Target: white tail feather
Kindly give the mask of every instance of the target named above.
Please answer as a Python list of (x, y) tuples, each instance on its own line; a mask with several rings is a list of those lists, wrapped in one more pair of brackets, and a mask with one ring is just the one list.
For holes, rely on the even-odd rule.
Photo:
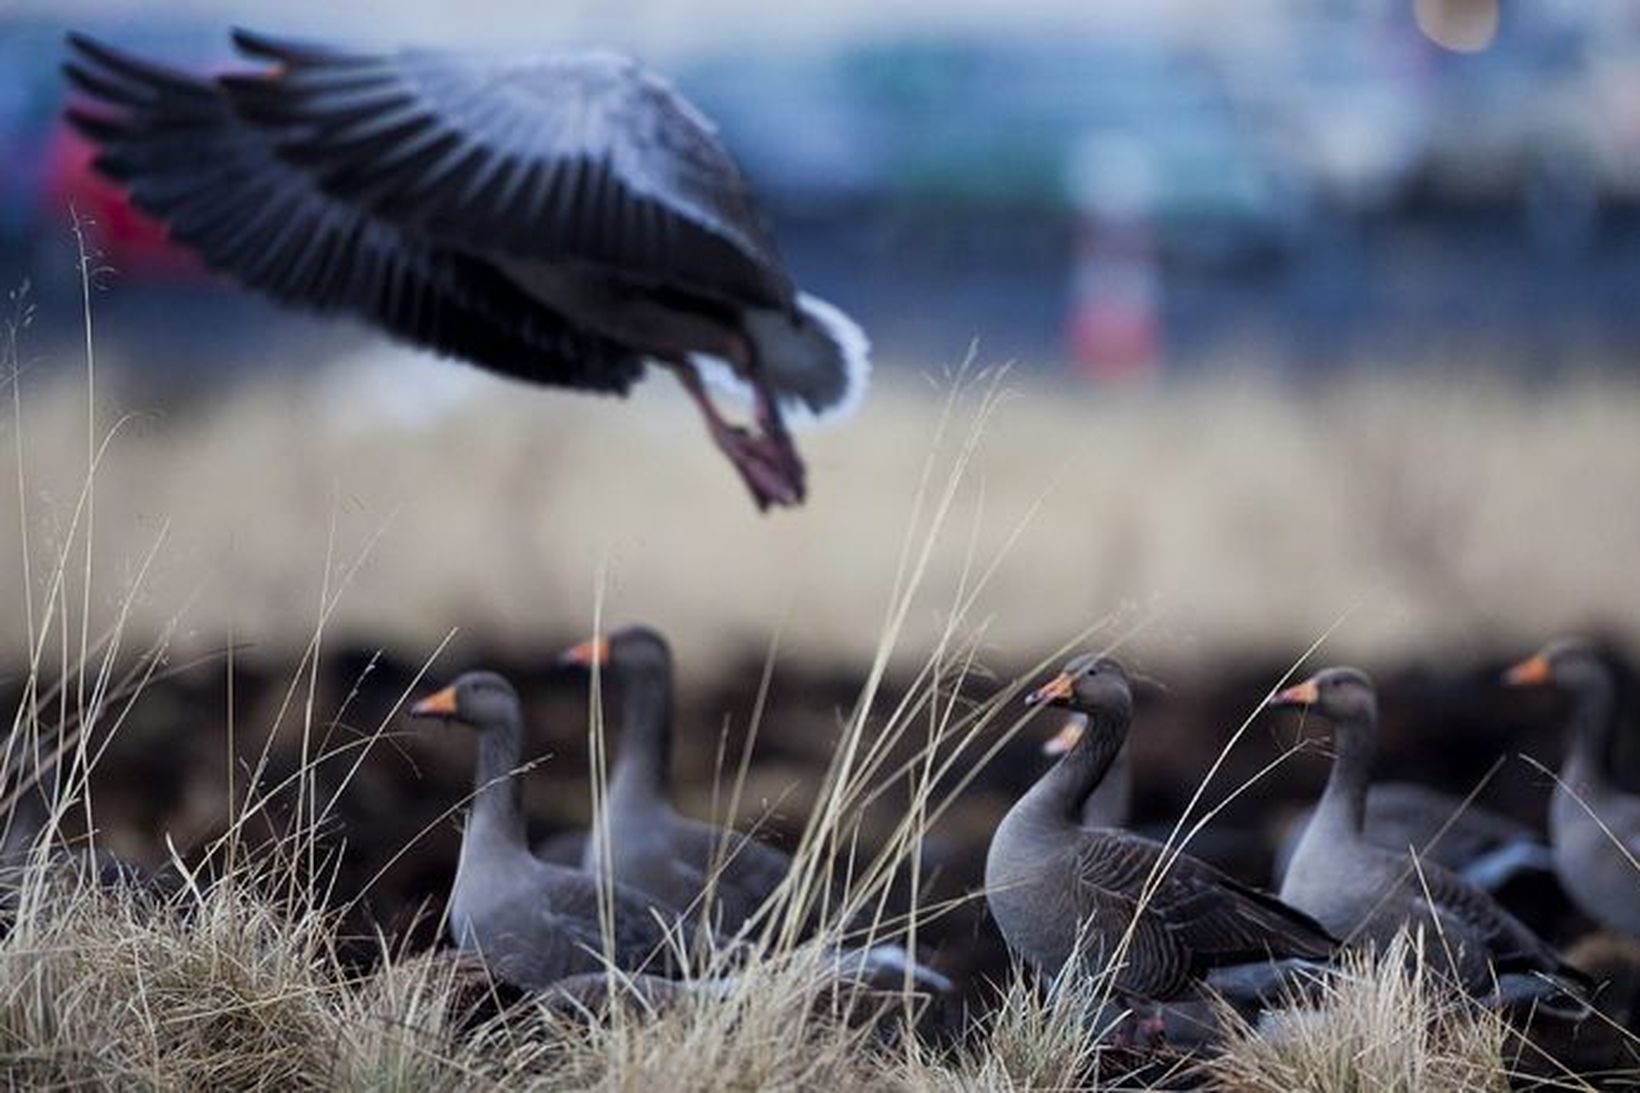
[[(871, 372), (869, 340), (861, 328), (839, 309), (817, 297), (799, 293), (800, 318), (795, 322), (780, 312), (754, 312), (747, 316), (747, 332), (756, 345), (764, 374), (788, 425), (799, 428), (842, 420), (852, 414), (863, 400)], [(704, 354), (691, 354), (691, 360), (704, 381), (715, 390), (749, 407), (755, 398), (749, 382), (726, 361)]]

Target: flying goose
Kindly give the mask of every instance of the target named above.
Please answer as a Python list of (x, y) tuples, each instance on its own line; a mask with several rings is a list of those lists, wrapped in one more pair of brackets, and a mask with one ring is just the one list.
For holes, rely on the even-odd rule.
[(1123, 961), (1113, 972), (1116, 995), (1136, 1000), (1159, 1001), (1197, 997), (1201, 986), (1236, 983), (1250, 965), (1327, 960), (1336, 944), (1319, 924), (1274, 897), (1242, 885), (1188, 854), (1171, 855), (1165, 845), (1116, 828), (1092, 829), (1082, 826), (1082, 809), (1124, 744), (1132, 717), (1132, 690), (1123, 667), (1109, 657), (1089, 655), (1070, 660), (1058, 676), (1032, 693), (1026, 702), (1067, 708), (1086, 715), (1086, 726), (1063, 756), (1008, 812), (993, 835), (986, 860), (985, 881), (988, 905), (1011, 951), (1046, 974), (1055, 975), (1076, 955), (1088, 973), (1099, 974), (1130, 935)]
[(521, 782), (515, 775), (521, 753), (522, 713), (517, 693), (504, 678), (493, 672), (475, 671), (463, 674), (450, 685), (415, 703), (409, 713), (416, 718), (435, 718), (467, 725), (479, 733), (474, 788), (449, 907), (449, 929), (459, 949), (478, 953), (498, 978), (526, 990), (539, 991), (568, 976), (607, 970), (606, 952), (615, 968), (628, 972), (673, 972), (679, 942), (670, 929), (681, 914), (656, 915), (653, 900), (616, 884), (605, 890), (613, 930), (607, 944), (601, 924), (600, 881), (584, 872), (543, 861), (531, 854), (527, 841)]
[[(759, 507), (799, 504), (805, 496), (804, 468), (786, 429), (786, 418), (823, 418), (847, 412), (861, 399), (869, 370), (867, 339), (846, 315), (794, 286), (747, 184), (711, 123), (663, 80), (627, 57), (600, 50), (498, 58), (416, 49), (370, 54), (240, 32), (232, 40), (264, 67), (210, 78), (158, 65), (72, 33), (66, 73), (83, 100), (67, 110), (70, 122), (99, 148), (95, 167), (211, 267), (285, 304), (361, 319), (402, 340), (526, 382), (624, 395), (653, 362), (673, 371), (704, 416), (711, 437), (738, 470)], [(756, 430), (727, 423), (706, 391), (708, 383), (747, 398)]]
[(1495, 990), (1498, 1002), (1542, 998), (1580, 988), (1582, 977), (1547, 944), (1486, 894), (1434, 861), (1418, 859), (1413, 848), (1389, 849), (1367, 840), (1363, 830), (1364, 804), (1377, 741), (1377, 701), (1373, 682), (1360, 670), (1341, 667), (1327, 669), (1273, 696), (1267, 705), (1312, 710), (1331, 724), (1335, 755), (1324, 793), (1291, 860), (1281, 888), (1281, 898), (1309, 914), (1348, 944), (1383, 946), (1403, 927), (1421, 931), (1425, 958), (1454, 977), (1466, 990), (1482, 996)]
[(1616, 683), (1611, 669), (1587, 642), (1562, 638), (1508, 671), (1505, 681), (1514, 686), (1553, 685), (1571, 692), (1573, 702), (1569, 748), (1550, 804), (1549, 825), (1556, 871), (1563, 887), (1584, 913), (1608, 928), (1640, 938), (1640, 795), (1627, 792), (1612, 778), (1610, 748), (1618, 717)]

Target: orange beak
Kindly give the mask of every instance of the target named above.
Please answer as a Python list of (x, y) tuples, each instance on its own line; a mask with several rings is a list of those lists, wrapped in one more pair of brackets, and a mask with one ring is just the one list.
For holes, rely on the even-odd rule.
[(1061, 673), (1029, 694), (1024, 699), (1026, 705), (1037, 705), (1057, 700), (1068, 700), (1072, 697), (1074, 678), (1066, 673)]
[(1542, 685), (1550, 682), (1552, 675), (1551, 667), (1547, 659), (1539, 653), (1507, 669), (1502, 680), (1507, 686), (1516, 687)]
[(1319, 701), (1319, 688), (1313, 680), (1307, 680), (1283, 690), (1274, 695), (1267, 701), (1266, 706), (1273, 708), (1298, 707), (1310, 707)]
[(457, 715), (457, 699), (455, 687), (452, 685), (436, 692), (415, 703), (410, 709), (410, 716), (418, 718), (427, 718), (438, 717), (449, 718)]
[(1042, 745), (1042, 755), (1049, 757), (1059, 757), (1071, 751), (1083, 736), (1087, 722), (1084, 716), (1071, 716), (1057, 733)]
[(609, 644), (606, 638), (600, 637), (582, 642), (565, 651), (558, 660), (562, 664), (589, 668), (594, 665), (601, 666), (607, 665), (609, 657)]

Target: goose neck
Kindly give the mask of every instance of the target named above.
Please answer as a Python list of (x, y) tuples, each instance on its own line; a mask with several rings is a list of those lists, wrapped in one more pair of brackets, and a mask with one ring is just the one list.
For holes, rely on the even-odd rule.
[(1375, 717), (1369, 713), (1338, 721), (1334, 726), (1333, 733), (1335, 756), (1317, 813), (1318, 818), (1327, 823), (1337, 825), (1354, 834), (1360, 834), (1363, 828), (1366, 796), (1377, 748), (1377, 729)]
[(475, 769), (474, 794), (469, 821), (469, 836), (503, 840), (523, 845), (526, 841), (525, 822), (522, 804), (522, 783), (515, 773), (521, 754), (521, 735), (517, 719), (503, 719), (480, 727), (478, 760)]
[(1027, 795), (1036, 811), (1045, 819), (1079, 826), (1083, 805), (1103, 781), (1126, 740), (1131, 718), (1130, 712), (1124, 711), (1090, 711), (1087, 723), (1076, 745), (1051, 769), (1037, 783)]
[(1586, 784), (1595, 781), (1605, 782), (1608, 777), (1609, 756), (1615, 713), (1615, 696), (1613, 683), (1603, 675), (1582, 681), (1574, 693), (1570, 730), (1571, 740), (1564, 771), (1567, 782)]
[(612, 779), (611, 796), (632, 795), (665, 796), (669, 790), (672, 735), (672, 701), (670, 681), (663, 670), (645, 669), (626, 672), (620, 682), (621, 724), (620, 749)]

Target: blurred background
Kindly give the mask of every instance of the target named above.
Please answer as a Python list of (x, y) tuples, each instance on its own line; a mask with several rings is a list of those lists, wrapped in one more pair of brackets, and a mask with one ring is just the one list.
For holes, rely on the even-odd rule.
[[(850, 659), (867, 647), (954, 372), (1007, 366), (1012, 401), (989, 422), (972, 479), (981, 542), (1014, 542), (994, 574), (1002, 638), (1036, 643), (1123, 605), (1165, 609), (1177, 628), (1162, 657), (1301, 648), (1349, 610), (1343, 650), (1474, 648), (1571, 626), (1630, 633), (1636, 621), (1634, 494), (1640, 295), (1640, 10), (1620, 0), (1256, 0), (1227, 18), (1210, 3), (880, 0), (780, 7), (736, 1), (462, 5), (409, 3), (386, 29), (368, 5), (285, 4), (273, 31), (346, 40), (547, 49), (598, 43), (634, 51), (665, 72), (714, 119), (759, 190), (798, 280), (852, 312), (876, 343), (876, 396), (852, 425), (804, 439), (815, 470), (809, 509), (757, 520), (718, 466), (670, 380), (660, 377), (625, 407), (511, 385), (389, 344), (358, 326), (281, 311), (209, 275), (88, 171), (89, 149), (61, 123), (61, 34), (71, 25), (182, 66), (232, 68), (226, 26), (268, 24), (255, 4), (11, 3), (0, 29), (0, 280), (30, 323), (18, 345), (36, 419), (62, 400), (64, 425), (33, 430), (32, 444), (64, 443), (25, 469), (69, 500), (83, 468), (70, 388), (86, 371), (75, 217), (95, 267), (92, 310), (106, 421), (136, 414), (101, 473), (130, 520), (173, 525), (152, 579), (215, 580), (198, 633), (305, 634), (314, 618), (289, 592), (312, 583), (339, 520), (341, 548), (364, 542), (400, 513), (339, 619), (374, 640), (429, 641), (451, 625), (520, 637), (587, 621), (600, 566), (630, 591), (615, 613), (656, 615), (712, 649), (761, 644), (784, 616), (800, 651)], [(736, 586), (704, 598), (676, 572), (733, 558)], [(966, 553), (934, 552), (935, 591), (954, 586)], [(113, 571), (130, 568), (128, 537), (108, 529)], [(155, 594), (160, 619), (183, 594)]]
[[(889, 363), (952, 359), (978, 336), (987, 356), (1089, 377), (1216, 368), (1229, 347), (1297, 373), (1466, 353), (1525, 370), (1555, 369), (1577, 356), (1621, 361), (1640, 324), (1633, 311), (1640, 216), (1640, 13), (1622, 0), (1248, 0), (1229, 19), (1208, 2), (894, 1), (783, 5), (778, 14), (742, 0), (537, 4), (404, 4), (386, 29), (366, 5), (282, 4), (275, 30), (375, 43), (397, 41), (545, 49), (596, 43), (633, 51), (663, 70), (716, 121), (766, 201), (784, 251), (802, 278), (861, 318)], [(268, 23), (257, 4), (122, 3), (9, 3), (0, 39), (7, 80), (0, 96), (0, 230), (8, 281), (30, 274), (41, 291), (71, 287), (63, 219), (71, 206), (96, 223), (91, 236), (127, 296), (159, 294), (228, 327), (144, 367), (219, 372), (218, 348), (269, 317), (210, 300), (203, 279), (84, 171), (86, 149), (58, 122), (60, 31), (69, 23), (185, 65), (231, 67), (224, 26)]]
[[(1512, 746), (1555, 761), (1557, 709), (1511, 704), (1490, 682), (1498, 665), (1561, 630), (1587, 630), (1629, 648), (1640, 625), (1640, 7), (1627, 0), (833, 0), (635, 0), (403, 2), (386, 23), (378, 5), (118, 2), (10, 2), (0, 21), (0, 282), (11, 294), (22, 398), (1, 416), (0, 513), (19, 512), (23, 533), (0, 535), (0, 622), (19, 665), (75, 521), (87, 456), (85, 339), (74, 222), (94, 255), (95, 436), (114, 433), (98, 469), (86, 631), (121, 622), (128, 651), (160, 639), (174, 663), (242, 643), (237, 693), (213, 663), (143, 707), (114, 757), (143, 777), (105, 794), (129, 851), (156, 855), (160, 829), (206, 832), (221, 816), (219, 734), (185, 735), (237, 708), (246, 725), (277, 726), (282, 685), (321, 624), (329, 650), (319, 702), (366, 729), (381, 721), (446, 634), (432, 676), (490, 662), (532, 679), (595, 619), (651, 621), (674, 639), (687, 731), (703, 742), (746, 720), (768, 648), (779, 641), (762, 807), (794, 818), (878, 644), (906, 546), (931, 542), (921, 586), (893, 655), (892, 695), (955, 619), (986, 665), (1007, 676), (1091, 626), (1174, 688), (1140, 747), (1140, 817), (1170, 819), (1218, 746), (1286, 666), (1325, 636), (1319, 660), (1357, 659), (1391, 682), (1387, 755), (1465, 792)], [(595, 43), (632, 51), (665, 73), (714, 120), (753, 181), (798, 281), (850, 311), (875, 341), (876, 386), (853, 422), (798, 437), (811, 469), (807, 507), (758, 517), (670, 379), (657, 376), (625, 404), (510, 385), (388, 344), (358, 326), (284, 313), (208, 275), (87, 171), (88, 151), (59, 121), (64, 27), (195, 68), (232, 68), (225, 29), (231, 24), (351, 41), (550, 49)], [(468, 755), (460, 743), (424, 740), (367, 768), (350, 792), (355, 854), (388, 847), (457, 797)], [(562, 763), (549, 765), (548, 827), (584, 821), (584, 692), (530, 699)], [(954, 847), (977, 842), (1040, 763), (1022, 739), (955, 823)], [(1266, 830), (1320, 783), (1319, 761), (1279, 777), (1227, 820)], [(405, 863), (395, 901), (437, 891), (454, 851), (448, 831), (427, 861)], [(1514, 763), (1494, 804), (1540, 816), (1545, 780)], [(710, 789), (713, 746), (684, 758), (697, 807)], [(974, 855), (948, 851), (952, 892), (972, 882)], [(177, 750), (141, 751), (143, 732), (186, 736)], [(958, 464), (949, 512), (937, 528), (929, 511)], [(1245, 771), (1267, 761), (1272, 732), (1259, 732)]]

